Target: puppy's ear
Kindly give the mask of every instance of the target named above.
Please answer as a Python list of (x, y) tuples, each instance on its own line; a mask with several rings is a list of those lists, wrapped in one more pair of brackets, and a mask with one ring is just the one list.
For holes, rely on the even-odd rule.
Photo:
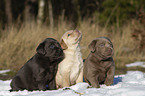
[(45, 55), (46, 53), (45, 49), (44, 46), (45, 48), (45, 43), (43, 42), (41, 43), (40, 43), (36, 50), (37, 52), (38, 53), (42, 55)]
[(65, 40), (61, 39), (60, 44), (63, 50), (66, 50), (68, 47), (64, 41)]
[(96, 50), (95, 46), (97, 42), (97, 40), (93, 40), (89, 45), (88, 48), (92, 51), (90, 52), (95, 52)]

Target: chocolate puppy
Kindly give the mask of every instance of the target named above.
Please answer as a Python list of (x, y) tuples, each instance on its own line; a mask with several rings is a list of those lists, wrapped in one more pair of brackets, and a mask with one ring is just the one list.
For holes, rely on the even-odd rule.
[(110, 38), (104, 37), (99, 37), (101, 38), (97, 38), (91, 42), (89, 46), (88, 46), (91, 51), (89, 55), (85, 61), (84, 66), (84, 77), (85, 81), (89, 83), (92, 87), (99, 88), (100, 86), (100, 84), (104, 84), (108, 86), (109, 85), (113, 84), (115, 69), (115, 65), (112, 57), (113, 55), (113, 47), (112, 42), (108, 39)]
[[(24, 65), (18, 72), (15, 77), (14, 76), (10, 85), (12, 89), (9, 91), (14, 91), (23, 90), (25, 89), (30, 91), (35, 90), (49, 90), (56, 89), (55, 77), (58, 67), (58, 63), (62, 61), (64, 57), (63, 51), (60, 45), (55, 39), (51, 38), (47, 38), (41, 43), (40, 43), (36, 50), (37, 52), (31, 59), (27, 61)], [(46, 85), (48, 85), (48, 88), (46, 88)]]

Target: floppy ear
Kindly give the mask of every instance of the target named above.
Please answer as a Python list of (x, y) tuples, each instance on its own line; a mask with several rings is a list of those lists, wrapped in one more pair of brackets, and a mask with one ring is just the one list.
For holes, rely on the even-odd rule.
[(64, 41), (65, 40), (61, 39), (60, 44), (63, 50), (66, 50), (68, 47)]
[(38, 53), (42, 55), (45, 55), (46, 53), (44, 47), (45, 47), (45, 43), (43, 42), (41, 43), (40, 43), (36, 50), (37, 52)]
[(92, 51), (90, 52), (95, 52), (96, 51), (95, 46), (97, 42), (97, 40), (93, 40), (89, 45), (88, 48)]

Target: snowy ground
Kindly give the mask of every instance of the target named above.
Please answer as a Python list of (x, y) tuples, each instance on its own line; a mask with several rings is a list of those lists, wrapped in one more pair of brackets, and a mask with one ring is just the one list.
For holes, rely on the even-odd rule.
[(126, 67), (130, 67), (139, 66), (145, 68), (145, 62), (133, 62), (135, 63), (127, 64), (126, 63)]
[(10, 69), (6, 70), (2, 70), (1, 69), (0, 74), (4, 74), (11, 71), (10, 70)]
[(111, 86), (109, 86), (101, 85), (101, 88), (88, 88), (89, 85), (86, 83), (79, 83), (75, 85), (70, 87), (71, 90), (64, 90), (64, 87), (63, 89), (48, 91), (37, 91), (29, 92), (25, 90), (26, 91), (13, 92), (9, 92), (10, 86), (9, 87), (11, 80), (4, 81), (0, 80), (0, 96), (145, 96), (145, 74), (143, 72), (137, 71), (128, 71), (127, 74), (122, 75), (118, 75), (114, 77), (114, 84)]

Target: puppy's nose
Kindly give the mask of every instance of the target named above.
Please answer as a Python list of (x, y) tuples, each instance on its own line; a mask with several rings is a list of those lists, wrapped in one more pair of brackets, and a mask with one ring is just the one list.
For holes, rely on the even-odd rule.
[(108, 52), (112, 52), (112, 49), (110, 48), (108, 48)]
[(74, 33), (75, 33), (79, 35), (82, 33), (78, 30), (76, 29), (75, 28)]
[(112, 49), (113, 49), (111, 45), (109, 44), (105, 44), (106, 47)]
[(80, 31), (76, 29), (73, 31), (78, 32)]

